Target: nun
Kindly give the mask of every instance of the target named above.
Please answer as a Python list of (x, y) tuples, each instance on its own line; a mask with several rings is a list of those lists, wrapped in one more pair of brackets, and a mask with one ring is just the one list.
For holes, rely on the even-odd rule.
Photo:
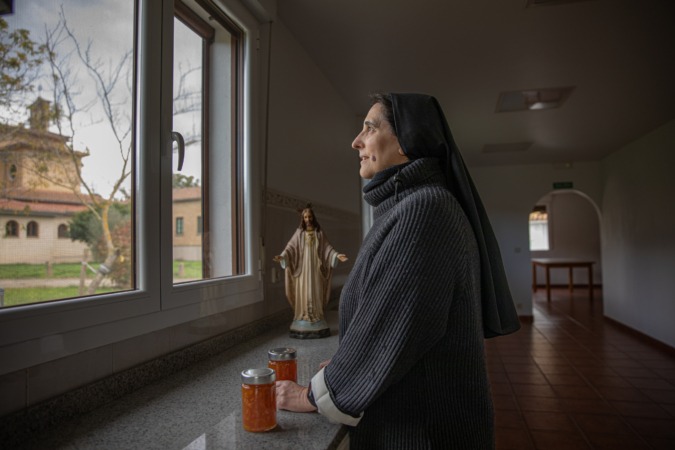
[(453, 138), (438, 100), (429, 95), (392, 93), (372, 95), (372, 105), (352, 146), (358, 153), (361, 177), (370, 181), (363, 190), (365, 200), (374, 208), (374, 220), (342, 291), (339, 314), (339, 347), (331, 359), (312, 379), (307, 388), (288, 381), (277, 382), (277, 408), (299, 412), (317, 411), (332, 421), (348, 425), (351, 449), (494, 449), (494, 412), (486, 366), (484, 339), (516, 332), (520, 326), (503, 268), (499, 248), (483, 206)]

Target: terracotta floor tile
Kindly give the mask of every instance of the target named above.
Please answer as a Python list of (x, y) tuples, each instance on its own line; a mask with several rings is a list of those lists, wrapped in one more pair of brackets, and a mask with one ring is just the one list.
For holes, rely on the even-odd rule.
[(635, 434), (622, 417), (615, 415), (589, 414), (573, 414), (572, 418), (581, 429), (587, 434), (604, 434), (627, 435), (633, 435)]
[(559, 399), (561, 408), (564, 412), (579, 413), (608, 414), (615, 414), (615, 412), (611, 405), (605, 401), (598, 399), (586, 399), (564, 398)]
[(498, 410), (495, 414), (495, 426), (498, 428), (509, 428), (526, 429), (526, 425), (523, 417), (520, 412), (514, 411)]
[(671, 450), (675, 449), (675, 439), (649, 437), (647, 440), (651, 445), (654, 450)]
[(641, 438), (636, 436), (597, 434), (591, 434), (586, 436), (591, 443), (594, 450), (650, 450), (653, 448)]
[(608, 400), (630, 401), (637, 402), (642, 402), (649, 401), (648, 396), (644, 394), (639, 390), (635, 388), (613, 387), (600, 386), (596, 388), (602, 397)]
[(495, 410), (517, 410), (518, 406), (515, 397), (512, 395), (493, 395), (493, 403)]
[(565, 413), (533, 411), (524, 411), (523, 415), (525, 422), (530, 430), (552, 430), (577, 432), (577, 429), (573, 421)]
[(548, 385), (534, 384), (522, 384), (514, 383), (510, 385), (512, 389), (516, 396), (548, 397), (556, 397), (556, 394), (553, 389)]
[(625, 377), (648, 378), (658, 378), (658, 376), (655, 372), (650, 369), (645, 368), (623, 367), (611, 367), (618, 375)]
[(505, 364), (505, 371), (509, 376), (513, 374), (528, 374), (541, 375), (541, 372), (536, 364), (532, 363), (533, 364)]
[(547, 379), (543, 374), (539, 373), (508, 373), (508, 377), (511, 383), (528, 384), (539, 384), (548, 385), (549, 383)]
[(511, 429), (505, 428), (500, 428), (496, 430), (496, 450), (530, 450), (535, 449), (529, 434), (526, 430)]
[(497, 450), (542, 450), (577, 449), (618, 450), (675, 449), (675, 356), (608, 322), (602, 312), (602, 292), (598, 291), (598, 300), (590, 305), (581, 292), (571, 296), (561, 288), (549, 303), (540, 292), (534, 296), (533, 323), (524, 325), (518, 333), (485, 342), (495, 410)]
[(575, 433), (559, 431), (542, 431), (536, 430), (531, 432), (535, 444), (535, 448), (541, 450), (576, 450), (591, 449), (585, 438), (579, 433)]
[(551, 374), (577, 374), (577, 370), (573, 366), (566, 364), (557, 365), (551, 364), (539, 364), (539, 368), (544, 375)]
[(545, 375), (550, 384), (555, 385), (569, 385), (586, 386), (587, 384), (584, 378), (576, 374), (562, 374), (550, 373)]
[(671, 390), (649, 389), (640, 389), (644, 394), (655, 402), (659, 403), (668, 404), (675, 404), (675, 391)]
[(489, 371), (488, 375), (490, 382), (495, 383), (509, 383), (509, 379), (506, 373), (490, 373)]
[(629, 388), (633, 386), (624, 378), (617, 376), (604, 376), (590, 376), (585, 378), (594, 386), (597, 387), (608, 387)]
[(610, 401), (610, 403), (614, 409), (618, 411), (621, 416), (628, 417), (655, 418), (667, 418), (671, 417), (667, 411), (659, 405), (652, 402), (644, 403), (646, 402), (636, 402), (614, 401)]
[(516, 400), (522, 411), (537, 411), (558, 412), (562, 412), (562, 407), (559, 399), (555, 398), (537, 397), (531, 397), (519, 396)]
[(581, 386), (555, 385), (552, 389), (559, 398), (566, 398), (589, 399), (599, 399), (600, 397), (596, 390), (590, 387), (586, 386)]
[(631, 417), (627, 417), (626, 421), (635, 429), (637, 433), (644, 437), (653, 437), (675, 439), (675, 419), (638, 418)]
[(491, 390), (494, 396), (495, 395), (509, 395), (513, 394), (513, 390), (510, 383), (499, 383), (491, 382)]

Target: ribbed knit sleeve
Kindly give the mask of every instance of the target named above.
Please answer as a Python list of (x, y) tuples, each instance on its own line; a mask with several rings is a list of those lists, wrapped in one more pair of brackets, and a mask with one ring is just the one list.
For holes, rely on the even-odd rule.
[(390, 386), (400, 380), (446, 332), (452, 305), (453, 291), (456, 287), (465, 285), (467, 252), (475, 241), (459, 205), (446, 189), (435, 187), (420, 190), (404, 198), (384, 216), (380, 218), (365, 240), (350, 278), (343, 291), (341, 316), (349, 317), (348, 322), (341, 323), (341, 340), (338, 350), (325, 370), (325, 381), (334, 403), (342, 412), (357, 417)]

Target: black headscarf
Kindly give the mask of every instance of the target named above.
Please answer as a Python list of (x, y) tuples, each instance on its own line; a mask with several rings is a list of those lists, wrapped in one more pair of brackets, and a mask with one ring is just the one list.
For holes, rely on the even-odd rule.
[(440, 159), (448, 187), (460, 203), (472, 227), (478, 243), (481, 265), (481, 287), (484, 336), (489, 338), (514, 332), (521, 328), (505, 274), (498, 244), (481, 200), (455, 143), (440, 105), (434, 97), (421, 94), (390, 94), (393, 111), (394, 121), (393, 125), (400, 144), (407, 157), (411, 160), (426, 157), (435, 157)]

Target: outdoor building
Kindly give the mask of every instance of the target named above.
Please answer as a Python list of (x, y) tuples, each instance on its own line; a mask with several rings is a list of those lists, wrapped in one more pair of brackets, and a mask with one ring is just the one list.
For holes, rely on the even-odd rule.
[[(65, 148), (68, 138), (49, 131), (50, 103), (39, 97), (30, 107), (29, 127), (2, 125), (0, 133), (0, 251), (0, 264), (80, 262), (87, 244), (71, 240), (68, 225), (69, 220), (74, 214), (86, 210), (83, 200), (84, 196), (78, 195), (78, 181), (67, 168), (67, 164), (72, 164), (71, 155)], [(78, 165), (87, 154), (82, 152), (74, 152)]]
[(173, 256), (175, 260), (200, 261), (202, 258), (202, 236), (203, 228), (201, 208), (201, 187), (173, 188)]

